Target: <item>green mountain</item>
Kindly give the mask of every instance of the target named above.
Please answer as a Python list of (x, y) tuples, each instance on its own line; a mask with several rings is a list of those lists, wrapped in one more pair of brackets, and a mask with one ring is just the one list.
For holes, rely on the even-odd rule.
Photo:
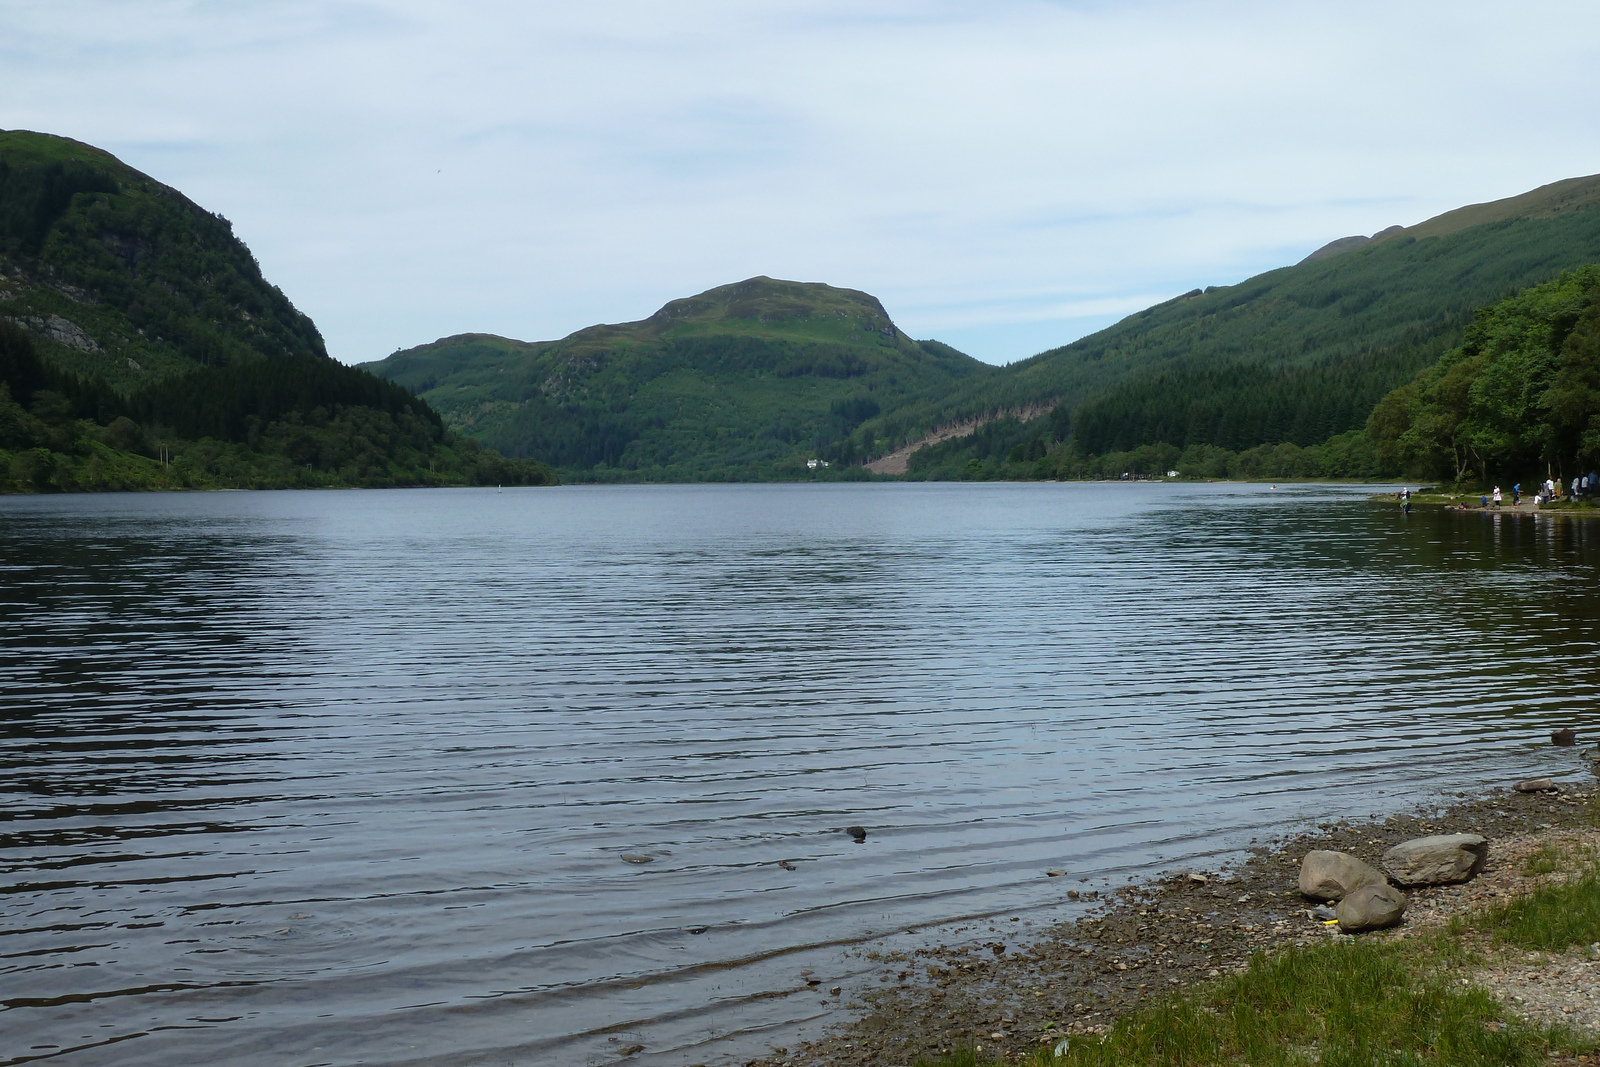
[[(643, 321), (586, 328), (555, 342), (526, 342), (468, 333), (403, 351), (363, 367), (414, 391), (440, 412), (450, 427), (512, 455), (535, 455), (553, 462), (569, 477), (608, 480), (720, 480), (791, 477), (808, 472), (807, 461), (822, 458), (843, 469), (897, 443), (883, 414), (969, 388), (997, 371), (938, 342), (912, 340), (899, 331), (876, 298), (854, 290), (758, 277), (669, 303)], [(872, 440), (856, 431), (860, 424), (876, 417), (879, 433)]]
[(99, 149), (60, 137), (23, 131), (0, 132), (0, 491), (107, 488), (436, 484), (469, 482), (544, 483), (554, 474), (536, 463), (508, 461), (447, 432), (437, 414), (402, 388), (329, 359), (316, 326), (268, 282), (227, 221)]
[(230, 223), (99, 149), (64, 138), (22, 131), (0, 132), (0, 313), (31, 330), (42, 355), (52, 364), (126, 392), (190, 369), (294, 354), (327, 357), (316, 327), (264, 278), (247, 248), (233, 236)]
[(912, 472), (941, 477), (982, 468), (991, 476), (1019, 473), (1018, 461), (1033, 471), (1046, 451), (1068, 441), (1077, 456), (1118, 453), (1160, 443), (1183, 450), (1197, 445), (1236, 451), (1286, 443), (1306, 447), (1362, 426), (1375, 403), (1460, 342), (1475, 310), (1600, 258), (1600, 176), (1562, 181), (1516, 197), (1453, 211), (1408, 228), (1392, 228), (1370, 239), (1337, 241), (1299, 263), (1233, 285), (1196, 290), (1138, 313), (1097, 334), (1006, 367), (967, 393), (953, 393), (898, 418), (930, 425), (995, 412), (1054, 404), (1049, 417), (997, 426), (985, 435), (949, 442), (913, 456)]

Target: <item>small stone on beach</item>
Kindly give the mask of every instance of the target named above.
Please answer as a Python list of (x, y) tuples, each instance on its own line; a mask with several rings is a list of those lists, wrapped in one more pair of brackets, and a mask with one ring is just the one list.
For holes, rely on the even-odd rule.
[(1555, 782), (1549, 778), (1537, 778), (1518, 782), (1514, 786), (1515, 791), (1526, 793), (1557, 792), (1558, 788)]

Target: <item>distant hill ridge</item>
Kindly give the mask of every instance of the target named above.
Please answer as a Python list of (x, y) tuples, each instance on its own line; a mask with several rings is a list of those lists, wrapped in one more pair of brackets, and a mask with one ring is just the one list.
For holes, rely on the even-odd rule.
[(1316, 250), (1302, 260), (1302, 264), (1339, 255), (1394, 236), (1424, 237), (1451, 234), (1475, 226), (1510, 220), (1546, 218), (1600, 204), (1600, 175), (1560, 180), (1519, 195), (1451, 210), (1411, 227), (1393, 225), (1368, 237), (1358, 235), (1337, 239)]
[(1370, 236), (1354, 235), (1334, 240), (1316, 250), (1299, 262), (1303, 264), (1324, 259), (1360, 248), (1403, 231), (1403, 226), (1393, 225)]
[(698, 295), (670, 301), (645, 321), (666, 328), (688, 322), (726, 323), (732, 320), (747, 320), (765, 323), (793, 322), (830, 316), (841, 318), (857, 317), (866, 328), (891, 336), (899, 336), (899, 332), (878, 299), (864, 292), (817, 282), (791, 282), (758, 276), (743, 281), (714, 288)]
[[(364, 366), (377, 367), (400, 355), (490, 341), (509, 350), (534, 351), (556, 345), (576, 350), (619, 343), (645, 343), (694, 332), (732, 330), (743, 333), (769, 333), (789, 337), (812, 335), (827, 341), (841, 338), (839, 327), (905, 339), (878, 300), (865, 292), (814, 282), (794, 282), (760, 276), (717, 287), (695, 296), (673, 299), (646, 318), (632, 322), (586, 326), (556, 341), (525, 341), (484, 333), (462, 333), (409, 349)], [(762, 332), (759, 326), (772, 326), (776, 329)], [(807, 330), (808, 323), (821, 328)]]
[(436, 406), (452, 425), (512, 454), (550, 457), (572, 477), (693, 479), (781, 477), (815, 469), (814, 459), (847, 466), (871, 456), (875, 446), (849, 436), (863, 421), (916, 400), (943, 394), (958, 382), (995, 373), (993, 368), (937, 342), (913, 340), (900, 331), (876, 297), (857, 290), (758, 276), (669, 302), (644, 320), (587, 327), (556, 341), (526, 342), (484, 334), (461, 334), (393, 354), (364, 367), (413, 389)]

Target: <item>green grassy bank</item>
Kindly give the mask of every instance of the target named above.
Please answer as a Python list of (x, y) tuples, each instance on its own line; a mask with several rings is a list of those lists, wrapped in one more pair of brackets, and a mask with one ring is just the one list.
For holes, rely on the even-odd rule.
[(953, 1049), (939, 1060), (917, 1059), (915, 1067), (988, 1067), (1020, 1063), (1041, 1067), (1203, 1067), (1244, 1064), (1253, 1067), (1410, 1067), (1511, 1067), (1589, 1062), (1600, 1046), (1595, 1032), (1560, 1026), (1541, 1026), (1519, 1019), (1474, 978), (1508, 954), (1576, 952), (1583, 962), (1600, 961), (1600, 864), (1592, 847), (1576, 851), (1546, 846), (1528, 858), (1523, 873), (1531, 876), (1566, 870), (1568, 875), (1509, 901), (1458, 917), (1434, 933), (1404, 938), (1361, 937), (1255, 954), (1244, 972), (1188, 989), (1121, 1018), (1104, 1035), (1067, 1035), (1022, 1058), (991, 1058), (979, 1043)]

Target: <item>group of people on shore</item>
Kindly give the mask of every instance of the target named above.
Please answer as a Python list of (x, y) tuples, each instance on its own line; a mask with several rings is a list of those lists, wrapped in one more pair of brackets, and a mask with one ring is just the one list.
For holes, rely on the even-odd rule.
[[(1600, 474), (1591, 474), (1573, 477), (1567, 486), (1552, 478), (1547, 478), (1541, 485), (1533, 498), (1534, 505), (1542, 506), (1553, 503), (1578, 501), (1600, 496)], [(1484, 509), (1501, 508), (1503, 501), (1503, 494), (1500, 486), (1494, 485), (1491, 492), (1480, 496), (1480, 507)], [(1409, 513), (1411, 509), (1411, 490), (1406, 488), (1397, 493), (1403, 512)], [(1521, 484), (1517, 483), (1511, 487), (1512, 507), (1520, 506), (1522, 497)], [(1464, 503), (1450, 506), (1455, 509), (1470, 510), (1470, 505)]]
[(1535, 498), (1535, 502), (1542, 505), (1565, 499), (1571, 501), (1582, 500), (1600, 494), (1600, 475), (1591, 473), (1572, 478), (1563, 496), (1563, 487), (1560, 482), (1547, 478)]

